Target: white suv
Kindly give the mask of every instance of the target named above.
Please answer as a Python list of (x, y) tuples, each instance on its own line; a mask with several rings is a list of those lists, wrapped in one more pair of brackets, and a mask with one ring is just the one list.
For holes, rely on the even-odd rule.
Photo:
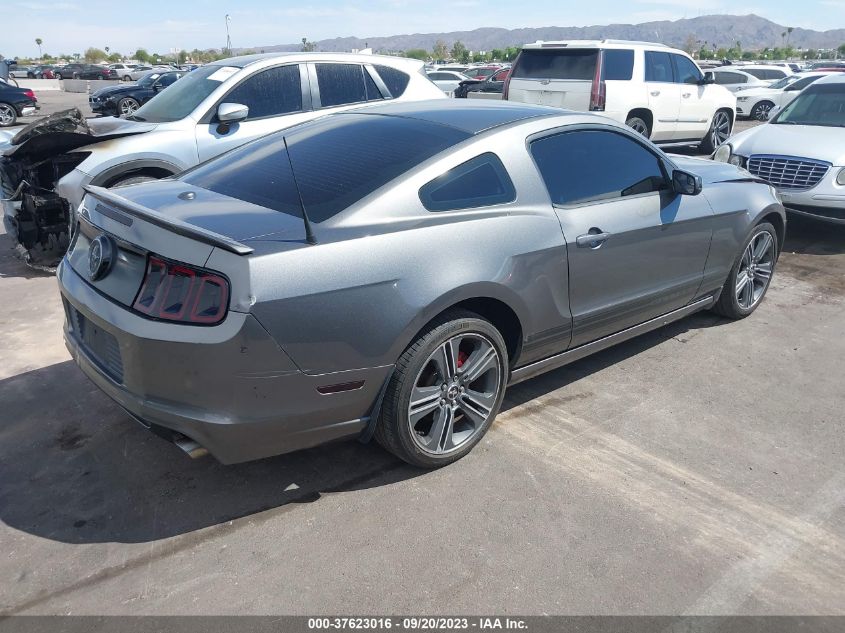
[(656, 143), (683, 145), (699, 143), (703, 152), (711, 153), (730, 136), (735, 117), (736, 99), (730, 91), (716, 84), (712, 74), (705, 75), (686, 53), (660, 44), (613, 40), (544, 42), (525, 45), (514, 63), (510, 77), (504, 88), (504, 99), (582, 111), (603, 112), (606, 116), (628, 125)]

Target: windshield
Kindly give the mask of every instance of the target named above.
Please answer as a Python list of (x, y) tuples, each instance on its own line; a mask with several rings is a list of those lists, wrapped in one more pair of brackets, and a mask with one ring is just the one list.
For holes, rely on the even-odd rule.
[(805, 77), (798, 75), (791, 75), (793, 76), (788, 76), (775, 82), (770, 84), (769, 88), (776, 89), (784, 89), (789, 85)]
[(151, 73), (146, 75), (145, 75), (138, 81), (138, 85), (142, 87), (150, 87), (154, 82), (160, 75), (159, 73)]
[(772, 123), (777, 124), (807, 125), (833, 127), (845, 127), (845, 83), (839, 82), (827, 84), (813, 84), (803, 91), (779, 113)]
[(134, 120), (153, 122), (158, 123), (176, 121), (182, 119), (191, 113), (226, 79), (240, 70), (239, 68), (215, 65), (209, 65), (198, 69), (184, 76), (167, 89), (149, 101), (128, 118)]

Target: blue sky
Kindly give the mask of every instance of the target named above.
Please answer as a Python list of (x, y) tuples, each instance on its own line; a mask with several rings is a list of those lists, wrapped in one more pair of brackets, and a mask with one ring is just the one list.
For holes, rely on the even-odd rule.
[(0, 53), (8, 57), (38, 54), (34, 38), (44, 39), (44, 51), (52, 54), (81, 52), (88, 46), (109, 47), (114, 51), (132, 51), (141, 46), (163, 54), (175, 48), (218, 48), (225, 45), (225, 14), (231, 14), (230, 29), (233, 47), (247, 47), (295, 42), (306, 36), (312, 40), (343, 36), (378, 36), (405, 33), (469, 30), (487, 25), (509, 28), (545, 26), (578, 26), (613, 23), (634, 23), (718, 13), (756, 13), (781, 24), (822, 30), (845, 27), (845, 0), (750, 0), (750, 4), (725, 0), (604, 0), (600, 2), (562, 2), (558, 0), (533, 0), (524, 3), (511, 0), (321, 0), (317, 2), (257, 0), (207, 0), (201, 3), (155, 0), (128, 3), (111, 0), (6, 0), (2, 13), (11, 18), (0, 32)]

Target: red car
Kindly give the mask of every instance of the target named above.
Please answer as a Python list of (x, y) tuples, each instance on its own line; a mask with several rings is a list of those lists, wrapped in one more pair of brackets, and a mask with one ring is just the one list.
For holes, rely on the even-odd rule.
[(468, 78), (481, 80), (485, 79), (500, 69), (500, 66), (485, 66), (481, 67), (469, 67), (464, 73)]

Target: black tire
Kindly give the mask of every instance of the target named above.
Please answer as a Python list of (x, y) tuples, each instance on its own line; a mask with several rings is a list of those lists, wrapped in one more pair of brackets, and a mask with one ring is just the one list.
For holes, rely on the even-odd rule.
[(146, 175), (132, 175), (118, 180), (110, 185), (109, 188), (118, 187), (136, 184), (153, 181), (159, 179), (152, 176)]
[[(712, 308), (714, 312), (731, 319), (742, 319), (751, 314), (760, 304), (764, 298), (767, 291), (777, 263), (779, 243), (777, 233), (773, 225), (766, 221), (756, 225), (744, 242), (734, 263), (720, 294), (718, 301)], [(763, 287), (760, 295), (750, 307), (744, 307), (740, 304), (737, 292), (738, 275), (744, 270), (744, 256), (749, 246), (754, 239), (763, 232), (767, 232), (771, 240), (771, 269), (768, 280)]]
[[(506, 345), (500, 333), (493, 325), (476, 314), (465, 310), (454, 310), (446, 313), (431, 323), (423, 333), (406, 349), (397, 362), (385, 395), (375, 432), (375, 438), (384, 448), (408, 463), (423, 468), (438, 468), (451, 463), (465, 456), (484, 436), (498, 413), (504, 395), (508, 374), (508, 359)], [(409, 422), (408, 411), (415, 382), (430, 361), (431, 355), (442, 345), (457, 335), (466, 336), (479, 336), (492, 346), (498, 356), (499, 366), (496, 387), (498, 391), (495, 401), (485, 422), (476, 429), (471, 436), (453, 450), (437, 455), (423, 450), (412, 436), (413, 431)]]
[(761, 101), (756, 104), (749, 115), (751, 119), (756, 120), (762, 121), (766, 120), (765, 115), (776, 105), (772, 102), (768, 101)]
[(130, 76), (129, 75), (125, 75), (123, 78), (124, 81), (127, 82), (131, 82), (132, 80)]
[(27, 72), (27, 78), (30, 79), (34, 79), (36, 78), (34, 74), (34, 73), (29, 72), (28, 74)]
[(62, 80), (62, 76), (61, 73), (57, 72), (54, 74), (55, 79), (60, 80)]
[(626, 125), (642, 135), (646, 138), (650, 138), (651, 131), (646, 121), (640, 117), (633, 116), (626, 119)]
[(73, 73), (72, 78), (73, 79), (79, 79), (79, 77), (80, 77), (78, 73)]
[(725, 141), (718, 143), (714, 140), (714, 129), (720, 122), (720, 116), (724, 116), (723, 122), (727, 129), (726, 141), (732, 132), (733, 123), (730, 112), (724, 110), (720, 110), (715, 113), (709, 129), (706, 135), (699, 146), (700, 152), (710, 155)]
[(15, 125), (17, 121), (17, 111), (13, 105), (0, 102), (0, 115), (2, 115), (2, 119), (0, 119), (0, 127), (6, 127)]

